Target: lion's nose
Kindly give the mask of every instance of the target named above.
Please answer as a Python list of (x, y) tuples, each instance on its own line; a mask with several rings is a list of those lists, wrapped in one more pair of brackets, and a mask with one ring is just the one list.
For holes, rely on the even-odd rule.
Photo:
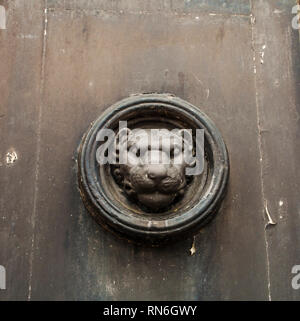
[(167, 171), (165, 166), (160, 164), (156, 164), (154, 165), (149, 165), (148, 172), (148, 177), (154, 180), (159, 179), (161, 180), (167, 176)]

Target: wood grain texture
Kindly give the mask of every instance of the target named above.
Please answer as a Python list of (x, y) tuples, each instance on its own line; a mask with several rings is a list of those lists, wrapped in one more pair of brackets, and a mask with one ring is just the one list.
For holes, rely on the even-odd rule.
[[(299, 189), (300, 185), (299, 165), (300, 161), (299, 119), (300, 103), (300, 72), (299, 35), (297, 30), (293, 30), (291, 23), (293, 16), (290, 10), (284, 10), (278, 14), (276, 3), (272, 2), (255, 1), (256, 21), (254, 28), (254, 41), (257, 65), (257, 74), (256, 79), (259, 134), (261, 147), (262, 169), (263, 195), (265, 205), (264, 212), (268, 211), (276, 225), (269, 225), (266, 230), (266, 243), (269, 260), (269, 266), (270, 298), (274, 300), (283, 300), (287, 299), (300, 300), (300, 292), (293, 289), (290, 282), (294, 276), (291, 272), (293, 266), (300, 263), (300, 231), (299, 227), (300, 217)], [(291, 1), (285, 1), (291, 4), (290, 8), (295, 4)], [(272, 19), (272, 23), (267, 19), (265, 17)]]
[[(291, 267), (299, 263), (299, 162), (299, 35), (291, 26), (293, 0), (253, 0), (250, 8), (250, 1), (227, 1), (223, 7), (219, 1), (152, 1), (43, 0), (8, 1), (8, 29), (0, 32), (0, 134), (1, 177), (0, 212), (0, 264), (6, 267), (8, 275), (7, 291), (0, 291), (0, 300), (18, 299), (45, 300), (240, 300), (299, 299), (299, 292), (291, 288)], [(140, 247), (119, 239), (99, 227), (84, 209), (77, 189), (75, 155), (81, 136), (96, 117), (113, 103), (131, 94), (144, 92), (172, 93), (200, 107), (219, 127), (227, 144), (231, 163), (231, 171), (228, 195), (217, 218), (194, 238), (160, 248)], [(8, 151), (16, 151), (19, 159), (9, 167), (5, 162)], [(277, 224), (267, 227), (266, 204), (270, 215)], [(192, 256), (190, 252), (193, 242), (196, 253)]]
[[(45, 98), (41, 128), (41, 151), (38, 208), (32, 291), (34, 299), (162, 299), (267, 299), (266, 257), (264, 238), (264, 225), (261, 210), (262, 199), (260, 189), (258, 148), (254, 80), (252, 66), (251, 33), (248, 17), (236, 17), (228, 18), (203, 16), (200, 21), (189, 17), (160, 16), (105, 14), (86, 15), (82, 12), (49, 12), (45, 78)], [(192, 239), (161, 249), (147, 249), (128, 244), (105, 232), (92, 221), (83, 207), (77, 191), (73, 157), (81, 136), (90, 123), (108, 106), (119, 99), (138, 92), (170, 92), (199, 106), (214, 120), (221, 130), (228, 145), (232, 169), (229, 194), (220, 217), (213, 223), (202, 231), (196, 239), (196, 255), (190, 256)], [(49, 291), (43, 291), (47, 284)]]
[(158, 0), (154, 1), (150, 0), (113, 0), (109, 1), (89, 0), (48, 0), (48, 4), (49, 8), (68, 10), (94, 10), (119, 13), (123, 14), (134, 13), (141, 13), (141, 12), (150, 14), (157, 13), (193, 14), (206, 12), (230, 14), (241, 14), (243, 15), (250, 14), (250, 0), (170, 0)]
[[(40, 96), (40, 79), (42, 44), (42, 32), (43, 26), (42, 11), (38, 1), (25, 1), (0, 2), (5, 6), (7, 21), (6, 30), (0, 30), (0, 135), (1, 139), (0, 150), (0, 189), (1, 193), (0, 200), (0, 264), (5, 266), (7, 274), (6, 291), (0, 291), (0, 299), (11, 299), (26, 300), (28, 296), (31, 254), (31, 245), (33, 230), (32, 212), (34, 204), (35, 190), (37, 131), (37, 127)], [(17, 160), (11, 164), (6, 163), (8, 152), (17, 154)]]

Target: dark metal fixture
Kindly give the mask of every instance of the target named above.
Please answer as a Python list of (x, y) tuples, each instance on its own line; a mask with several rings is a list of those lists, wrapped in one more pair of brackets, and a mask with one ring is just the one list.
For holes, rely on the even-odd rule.
[[(217, 213), (225, 193), (229, 174), (229, 160), (225, 144), (219, 131), (213, 123), (200, 109), (181, 99), (168, 94), (142, 94), (129, 97), (113, 105), (100, 116), (90, 127), (83, 138), (78, 150), (78, 175), (80, 192), (85, 205), (97, 222), (108, 229), (138, 242), (158, 244), (195, 233)], [(186, 146), (194, 157), (197, 153), (197, 148), (195, 132), (199, 129), (204, 130), (203, 169), (199, 175), (186, 175), (186, 169), (196, 165), (184, 159), (182, 146)], [(99, 163), (96, 155), (100, 147), (105, 145), (114, 147), (114, 162)], [(104, 129), (111, 131), (113, 139), (98, 140), (99, 131)], [(152, 137), (150, 132), (154, 129), (160, 131), (161, 135)], [(119, 129), (119, 121), (127, 121), (127, 127)], [(119, 162), (125, 152), (128, 158), (128, 162)], [(171, 142), (170, 147), (166, 149), (166, 141)], [(169, 135), (176, 129), (176, 134)]]

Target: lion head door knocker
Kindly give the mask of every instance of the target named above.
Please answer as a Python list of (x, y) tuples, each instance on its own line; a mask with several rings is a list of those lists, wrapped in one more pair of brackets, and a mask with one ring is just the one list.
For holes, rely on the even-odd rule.
[(81, 195), (86, 207), (99, 224), (119, 234), (139, 242), (158, 244), (197, 232), (199, 228), (215, 217), (225, 193), (229, 174), (229, 160), (225, 144), (219, 131), (208, 117), (196, 107), (181, 99), (168, 94), (142, 94), (130, 97), (119, 102), (107, 109), (91, 126), (84, 136), (78, 150), (78, 178)]
[[(187, 162), (183, 156), (183, 149), (185, 145), (191, 153), (193, 152), (192, 137), (190, 133), (182, 128), (178, 133), (173, 133), (168, 130), (142, 129), (135, 130), (125, 129), (125, 133), (120, 140), (120, 133), (118, 133), (115, 143), (117, 154), (117, 165), (113, 166), (112, 172), (114, 177), (119, 185), (131, 200), (138, 203), (147, 211), (157, 212), (167, 208), (178, 198), (184, 194), (188, 182), (191, 176), (186, 176), (186, 166), (193, 166), (193, 162)], [(120, 157), (124, 156), (124, 152), (127, 152), (127, 162), (119, 163)], [(125, 142), (128, 145), (124, 148)], [(185, 135), (189, 139), (184, 139)]]

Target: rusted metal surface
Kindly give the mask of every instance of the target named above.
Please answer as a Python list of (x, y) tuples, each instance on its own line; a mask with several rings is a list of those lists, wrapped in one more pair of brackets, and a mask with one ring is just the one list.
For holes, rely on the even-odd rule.
[[(175, 10), (168, 1), (161, 1), (154, 7), (152, 1), (102, 1), (100, 10), (98, 1), (21, 1), (0, 1), (8, 9), (7, 30), (0, 30), (1, 153), (0, 240), (0, 264), (6, 267), (8, 279), (6, 291), (0, 291), (0, 300), (15, 299), (154, 299), (158, 300), (177, 299), (205, 300), (212, 299), (299, 299), (300, 293), (291, 287), (291, 268), (300, 261), (299, 242), (298, 160), (299, 156), (299, 43), (298, 32), (291, 27), (293, 1), (254, 0), (250, 8), (250, 2), (230, 1), (230, 9), (225, 9), (217, 2), (193, 1), (182, 10)], [(164, 248), (143, 248), (122, 241), (107, 232), (100, 230), (84, 209), (77, 190), (74, 152), (89, 124), (111, 104), (134, 93), (169, 92), (200, 107), (220, 128), (228, 147), (232, 168), (227, 197), (218, 216), (195, 237)], [(269, 221), (266, 211), (275, 224), (264, 228)]]

